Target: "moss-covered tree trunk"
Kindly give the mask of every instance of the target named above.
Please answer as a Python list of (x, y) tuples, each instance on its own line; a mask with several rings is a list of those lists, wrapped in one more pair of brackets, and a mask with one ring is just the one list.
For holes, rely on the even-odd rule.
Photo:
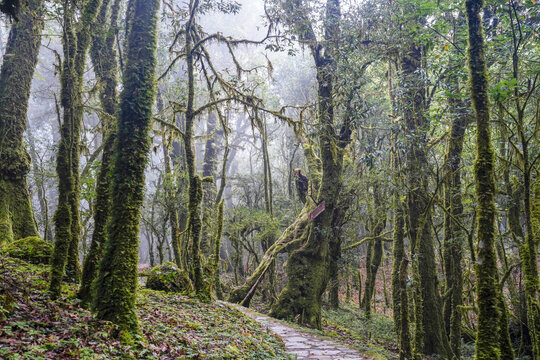
[(413, 359), (413, 354), (411, 344), (409, 316), (409, 302), (407, 285), (408, 279), (408, 265), (409, 261), (404, 256), (399, 267), (398, 276), (399, 281), (397, 293), (399, 297), (399, 304), (406, 304), (400, 308), (399, 315), (399, 328), (396, 329), (399, 337), (400, 360), (408, 360)]
[(24, 10), (19, 16), (19, 21), (13, 24), (10, 33), (0, 72), (0, 244), (31, 236), (37, 236), (30, 196), (27, 186), (26, 178), (30, 168), (30, 157), (24, 146), (23, 135), (26, 128), (27, 112), (31, 86), (40, 46), (43, 26), (42, 12), (43, 0), (30, 0)]
[(471, 93), (477, 128), (476, 139), (477, 146), (476, 150), (475, 173), (478, 224), (477, 229), (477, 261), (476, 265), (477, 287), (478, 321), (476, 344), (476, 360), (495, 360), (500, 359), (502, 354), (504, 359), (510, 359), (514, 356), (508, 353), (500, 354), (505, 351), (505, 336), (501, 336), (502, 332), (508, 334), (507, 325), (501, 322), (501, 315), (505, 316), (506, 312), (498, 286), (499, 282), (495, 251), (495, 221), (496, 211), (494, 202), (495, 186), (493, 169), (494, 155), (491, 143), (487, 71), (485, 61), (482, 22), (480, 14), (484, 4), (483, 0), (467, 0), (466, 4), (468, 24), (469, 46), (469, 65), (471, 81)]
[(371, 314), (371, 301), (374, 295), (376, 282), (377, 273), (382, 260), (382, 241), (379, 237), (386, 225), (386, 209), (382, 206), (380, 197), (381, 195), (377, 185), (373, 185), (373, 189), (374, 197), (369, 224), (371, 234), (374, 238), (374, 240), (369, 242), (366, 258), (366, 279), (364, 289), (364, 294), (361, 305), (364, 311), (366, 318), (370, 318)]
[[(207, 133), (208, 138), (205, 144), (205, 148), (203, 161), (202, 172), (203, 177), (211, 177), (215, 180), (217, 172), (217, 164), (218, 146), (216, 142), (217, 133), (216, 135), (217, 116), (215, 112), (209, 112), (208, 117), (206, 135)], [(207, 182), (203, 184), (203, 202), (204, 206), (203, 211), (203, 223), (209, 223), (209, 218), (215, 216), (214, 212), (218, 210), (214, 208), (214, 201), (216, 197), (216, 186), (215, 181), (212, 182)], [(207, 257), (211, 255), (213, 250), (212, 241), (214, 237), (212, 234), (212, 226), (208, 226), (202, 235), (201, 244), (201, 252)]]
[(425, 87), (421, 78), (423, 58), (423, 48), (413, 42), (405, 51), (401, 59), (401, 77), (403, 93), (400, 105), (405, 123), (405, 128), (409, 136), (406, 151), (406, 180), (408, 189), (407, 200), (407, 222), (408, 236), (411, 243), (411, 248), (413, 263), (415, 318), (415, 330), (414, 351), (418, 354), (432, 354), (447, 355), (449, 351), (448, 340), (444, 331), (441, 301), (438, 286), (438, 281), (433, 238), (429, 227), (430, 209), (428, 186), (429, 163), (426, 155), (427, 143), (426, 133), (429, 125), (425, 112)]
[(155, 92), (155, 79), (157, 36), (157, 14), (160, 2), (156, 0), (134, 0), (133, 10), (128, 13), (130, 26), (127, 42), (127, 57), (123, 77), (124, 88), (121, 95), (118, 119), (118, 133), (115, 148), (115, 158), (113, 174), (111, 217), (107, 230), (105, 253), (100, 265), (100, 269), (96, 285), (96, 297), (93, 302), (98, 319), (110, 320), (129, 332), (138, 332), (138, 321), (134, 310), (137, 284), (138, 242), (140, 210), (143, 200), (144, 175), (150, 144), (149, 136)]
[(221, 199), (217, 206), (217, 227), (214, 241), (213, 260), (212, 264), (213, 270), (213, 285), (214, 293), (218, 300), (223, 300), (223, 293), (222, 286), (220, 278), (220, 265), (221, 239), (223, 232), (223, 225), (224, 203)]
[(57, 298), (60, 294), (61, 283), (65, 274), (69, 281), (78, 282), (80, 275), (80, 271), (78, 247), (80, 238), (80, 215), (79, 211), (80, 191), (79, 159), (80, 155), (80, 137), (84, 111), (82, 97), (85, 65), (87, 52), (90, 44), (92, 27), (101, 4), (101, 0), (90, 0), (84, 4), (81, 16), (75, 24), (77, 6), (70, 1), (64, 1), (63, 28), (63, 37), (62, 37), (64, 56), (60, 81), (61, 85), (61, 103), (63, 111), (63, 122), (61, 128), (61, 137), (58, 151), (56, 168), (59, 180), (58, 191), (58, 207), (54, 216), (55, 228), (55, 245), (52, 258), (50, 289), (51, 298)]
[(461, 99), (459, 85), (456, 78), (452, 78), (450, 83), (449, 104), (451, 111), (452, 120), (445, 161), (444, 202), (445, 211), (444, 222), (443, 253), (445, 274), (445, 295), (443, 307), (443, 312), (447, 333), (449, 337), (452, 353), (456, 358), (460, 358), (461, 334), (461, 307), (463, 303), (463, 276), (462, 271), (463, 247), (465, 243), (466, 236), (463, 226), (463, 208), (461, 191), (461, 161), (465, 131), (470, 119), (466, 106)]
[(233, 290), (229, 296), (228, 301), (238, 303), (244, 306), (249, 306), (250, 301), (262, 279), (274, 261), (277, 255), (281, 253), (289, 252), (299, 247), (307, 240), (309, 232), (308, 219), (309, 213), (313, 210), (314, 206), (313, 202), (308, 200), (308, 204), (304, 207), (294, 223), (287, 228), (265, 253), (257, 267), (243, 285)]
[[(298, 315), (301, 322), (317, 328), (321, 328), (321, 314), (322, 296), (326, 288), (329, 277), (330, 235), (333, 218), (342, 185), (343, 155), (343, 149), (349, 141), (339, 141), (334, 126), (334, 103), (332, 97), (335, 72), (335, 63), (332, 57), (333, 49), (339, 33), (340, 6), (338, 0), (328, 0), (326, 4), (325, 31), (325, 46), (319, 43), (312, 43), (311, 48), (317, 70), (318, 100), (319, 143), (322, 167), (322, 176), (320, 188), (316, 198), (318, 204), (325, 202), (325, 210), (311, 223), (309, 236), (305, 244), (299, 249), (290, 254), (287, 264), (288, 283), (279, 296), (278, 300), (272, 309), (272, 315), (279, 318), (293, 318)], [(299, 35), (312, 41), (316, 41), (315, 33), (309, 25), (309, 19), (302, 19), (300, 24), (291, 24), (297, 31), (304, 32)], [(289, 6), (292, 14), (296, 14), (302, 10), (296, 2), (292, 2)]]
[[(94, 215), (94, 229), (89, 250), (83, 264), (82, 278), (78, 296), (84, 304), (90, 304), (92, 300), (92, 284), (96, 276), (103, 253), (106, 236), (106, 225), (109, 218), (111, 204), (110, 199), (111, 174), (116, 136), (116, 120), (115, 115), (117, 107), (117, 98), (116, 94), (118, 63), (115, 48), (115, 37), (120, 5), (120, 0), (115, 0), (111, 5), (109, 0), (104, 0), (97, 19), (98, 28), (93, 38), (90, 54), (96, 76), (100, 86), (100, 99), (103, 112), (101, 119), (104, 129), (103, 140), (104, 144), (102, 158), (96, 186), (96, 195)], [(107, 16), (110, 8), (110, 17)], [(105, 26), (108, 21), (109, 25)]]
[[(330, 244), (330, 261), (329, 266), (330, 282), (328, 286), (329, 299), (330, 305), (335, 309), (339, 308), (339, 287), (340, 289), (339, 276), (340, 270), (339, 265), (339, 261), (341, 258), (341, 249), (343, 233), (343, 226), (346, 220), (345, 216), (350, 206), (350, 201), (344, 200), (345, 196), (342, 196), (339, 207), (335, 210), (332, 224), (332, 228)], [(347, 274), (347, 296), (346, 300), (350, 301), (350, 288)]]
[[(405, 231), (404, 226), (405, 224), (403, 208), (403, 203), (400, 192), (402, 183), (400, 171), (401, 164), (400, 157), (400, 150), (397, 143), (399, 132), (398, 127), (394, 127), (391, 136), (391, 141), (392, 151), (391, 158), (392, 174), (394, 185), (392, 192), (393, 222), (394, 229), (392, 242), (393, 244), (393, 258), (391, 280), (393, 318), (396, 331), (399, 337), (402, 330), (401, 321), (401, 312), (402, 306), (401, 297), (401, 289), (402, 283), (400, 275), (400, 270), (402, 265), (402, 261), (405, 257)], [(396, 94), (395, 77), (395, 70), (396, 66), (390, 61), (388, 68), (388, 79), (389, 97), (392, 108), (392, 117), (396, 117), (399, 104)], [(408, 339), (406, 352), (410, 355), (410, 334), (406, 334)], [(409, 326), (407, 313), (407, 332)], [(409, 311), (406, 307), (405, 311)]]
[[(533, 345), (533, 349), (536, 359), (540, 359), (540, 288), (538, 274), (538, 268), (530, 263), (527, 266), (531, 267), (527, 272), (531, 275), (526, 275), (526, 281), (530, 281), (530, 290), (528, 290), (528, 317), (533, 321), (529, 320), (529, 331), (530, 333), (534, 332)], [(537, 173), (536, 181), (534, 185), (534, 195), (533, 204), (531, 204), (532, 213), (531, 214), (532, 218), (531, 221), (533, 230), (533, 234), (529, 238), (526, 250), (528, 253), (527, 261), (531, 262), (538, 257), (538, 247), (540, 243), (540, 178)], [(536, 278), (533, 277), (534, 271), (537, 272)]]
[(402, 208), (398, 196), (394, 196), (394, 216), (393, 251), (392, 284), (393, 316), (395, 327), (397, 329), (398, 335), (401, 328), (400, 322), (401, 316), (400, 314), (402, 306), (409, 306), (401, 304), (400, 287), (400, 276), (399, 278), (401, 262), (405, 256), (404, 237), (404, 217)]
[(187, 105), (185, 113), (185, 124), (184, 149), (186, 157), (186, 161), (189, 185), (188, 208), (188, 233), (190, 244), (190, 262), (189, 266), (195, 291), (199, 296), (206, 297), (203, 275), (201, 250), (200, 247), (202, 226), (201, 207), (203, 199), (203, 194), (202, 179), (196, 172), (196, 157), (194, 140), (195, 102), (195, 62), (193, 50), (195, 21), (194, 19), (198, 10), (198, 1), (190, 1), (190, 19), (186, 25), (186, 35), (185, 46), (188, 83)]

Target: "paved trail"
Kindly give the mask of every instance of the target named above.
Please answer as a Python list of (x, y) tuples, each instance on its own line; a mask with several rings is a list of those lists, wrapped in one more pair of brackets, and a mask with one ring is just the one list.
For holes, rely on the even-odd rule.
[(337, 343), (286, 325), (270, 317), (262, 315), (244, 307), (234, 304), (227, 304), (234, 307), (263, 325), (282, 338), (283, 341), (289, 354), (296, 355), (299, 360), (307, 359), (312, 360), (368, 360), (361, 356), (357, 351)]

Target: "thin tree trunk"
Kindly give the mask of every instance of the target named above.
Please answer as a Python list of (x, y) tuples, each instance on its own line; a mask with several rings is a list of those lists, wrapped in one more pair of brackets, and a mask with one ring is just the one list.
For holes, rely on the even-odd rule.
[(55, 245), (52, 259), (50, 289), (51, 298), (56, 299), (60, 294), (61, 284), (65, 273), (69, 281), (78, 282), (80, 277), (80, 270), (78, 248), (80, 237), (80, 215), (79, 211), (80, 189), (79, 161), (80, 149), (80, 136), (83, 118), (82, 92), (87, 51), (91, 41), (91, 28), (101, 5), (101, 0), (90, 0), (84, 7), (82, 14), (77, 24), (79, 28), (76, 33), (75, 15), (76, 5), (69, 1), (64, 1), (64, 23), (63, 40), (64, 59), (61, 76), (61, 103), (63, 111), (63, 122), (61, 128), (61, 136), (59, 148), (57, 154), (57, 172), (59, 180), (58, 193), (58, 206), (54, 217), (55, 227)]
[(463, 303), (463, 276), (462, 272), (463, 248), (466, 237), (463, 227), (463, 209), (461, 189), (461, 161), (465, 131), (470, 120), (470, 116), (462, 99), (457, 98), (460, 93), (459, 84), (456, 78), (452, 78), (450, 86), (449, 103), (451, 110), (452, 121), (445, 162), (444, 203), (445, 210), (444, 225), (443, 253), (446, 283), (445, 282), (446, 295), (444, 301), (443, 311), (447, 334), (449, 334), (450, 345), (453, 354), (456, 358), (460, 358), (461, 335), (461, 307)]
[(504, 359), (513, 359), (513, 354), (507, 352), (506, 337), (503, 333), (509, 334), (507, 324), (501, 322), (501, 315), (506, 315), (506, 309), (501, 307), (501, 300), (495, 251), (495, 241), (494, 237), (496, 211), (494, 202), (495, 186), (493, 169), (494, 155), (491, 143), (487, 71), (485, 62), (483, 29), (480, 13), (484, 4), (483, 0), (467, 0), (466, 4), (468, 24), (469, 46), (469, 66), (472, 86), (471, 91), (473, 107), (475, 112), (477, 129), (476, 136), (477, 147), (476, 152), (475, 173), (478, 222), (477, 238), (478, 260), (476, 266), (477, 285), (478, 325), (476, 344), (476, 360), (499, 360), (502, 354)]
[(104, 126), (103, 143), (104, 141), (102, 158), (96, 186), (96, 195), (94, 217), (94, 227), (89, 252), (84, 260), (81, 283), (78, 295), (83, 304), (90, 304), (92, 300), (92, 294), (91, 290), (92, 284), (97, 275), (98, 268), (103, 255), (106, 235), (106, 226), (110, 215), (111, 199), (110, 189), (111, 185), (111, 176), (114, 151), (114, 144), (117, 136), (115, 118), (115, 114), (117, 107), (117, 98), (116, 94), (118, 65), (117, 54), (114, 48), (116, 31), (120, 5), (120, 0), (114, 0), (110, 8), (111, 13), (108, 28), (105, 27), (110, 0), (104, 0), (97, 21), (99, 29), (94, 38), (90, 53), (97, 79), (101, 86), (100, 99), (103, 111), (102, 122)]

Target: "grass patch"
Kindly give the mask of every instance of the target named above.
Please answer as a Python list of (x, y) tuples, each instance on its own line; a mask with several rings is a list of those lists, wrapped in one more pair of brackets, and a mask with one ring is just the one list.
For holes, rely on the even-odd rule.
[(343, 343), (350, 344), (367, 356), (374, 359), (397, 359), (399, 350), (396, 341), (396, 337), (392, 320), (379, 314), (373, 314), (370, 320), (363, 318), (362, 313), (359, 309), (346, 303), (341, 303), (339, 309), (323, 308), (323, 326), (322, 333)]

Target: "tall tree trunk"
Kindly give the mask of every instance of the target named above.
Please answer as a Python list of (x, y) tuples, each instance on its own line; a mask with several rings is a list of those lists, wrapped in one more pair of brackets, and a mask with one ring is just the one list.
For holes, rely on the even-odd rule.
[(94, 217), (94, 229), (89, 251), (84, 261), (83, 266), (81, 285), (78, 296), (84, 304), (90, 304), (92, 300), (91, 290), (92, 284), (97, 275), (99, 263), (102, 259), (106, 236), (106, 225), (109, 218), (111, 204), (110, 197), (111, 176), (114, 151), (114, 144), (116, 140), (116, 131), (115, 114), (117, 107), (117, 98), (116, 94), (118, 65), (116, 52), (114, 46), (120, 4), (120, 0), (115, 0), (110, 8), (111, 13), (108, 27), (105, 28), (110, 0), (104, 0), (98, 16), (97, 23), (99, 28), (94, 38), (90, 53), (97, 79), (100, 84), (100, 99), (103, 111), (102, 122), (104, 126), (103, 140), (104, 144), (101, 164), (96, 185), (96, 195)]
[(152, 115), (152, 108), (155, 96), (155, 79), (157, 36), (157, 14), (160, 2), (156, 0), (133, 0), (133, 10), (128, 13), (130, 26), (128, 34), (127, 58), (123, 76), (124, 88), (121, 95), (118, 119), (118, 133), (115, 148), (115, 160), (113, 173), (111, 217), (107, 232), (105, 253), (101, 263), (96, 285), (97, 290), (94, 307), (99, 319), (112, 321), (125, 331), (124, 335), (138, 331), (138, 321), (134, 310), (137, 284), (138, 242), (140, 211), (143, 200), (144, 172), (148, 158), (150, 143), (149, 133)]
[[(202, 170), (203, 170), (202, 177), (211, 177), (215, 180), (212, 182), (205, 182), (203, 185), (203, 201), (204, 205), (203, 214), (203, 223), (208, 223), (208, 217), (217, 209), (213, 209), (214, 202), (216, 195), (216, 186), (215, 181), (217, 170), (217, 159), (218, 151), (216, 141), (216, 129), (217, 117), (215, 112), (209, 112), (208, 116), (207, 129), (206, 133), (208, 137), (205, 145), (205, 149)], [(201, 242), (201, 252), (208, 257), (212, 252), (212, 235), (211, 231), (212, 227), (208, 226), (206, 231), (203, 232)]]
[(409, 320), (409, 310), (408, 303), (409, 303), (407, 286), (408, 278), (408, 260), (403, 256), (399, 267), (398, 276), (399, 281), (398, 290), (400, 308), (399, 315), (399, 327), (397, 331), (399, 336), (400, 360), (409, 360), (413, 358), (412, 355)]
[(476, 360), (495, 360), (500, 359), (502, 354), (504, 359), (513, 359), (513, 354), (507, 352), (506, 340), (508, 332), (507, 324), (501, 322), (501, 317), (507, 313), (501, 300), (495, 251), (495, 241), (494, 237), (496, 211), (494, 202), (495, 186), (493, 169), (494, 155), (491, 143), (487, 71), (485, 61), (482, 22), (480, 14), (484, 4), (483, 0), (467, 0), (466, 4), (468, 24), (469, 46), (469, 66), (472, 86), (471, 91), (473, 107), (475, 112), (477, 129), (476, 138), (477, 145), (475, 167), (475, 174), (478, 222), (477, 262), (476, 267), (477, 284), (478, 326), (476, 344)]
[(195, 292), (200, 296), (205, 297), (209, 295), (205, 286), (203, 276), (202, 259), (200, 245), (202, 228), (201, 207), (203, 199), (203, 179), (196, 172), (196, 155), (193, 134), (194, 136), (195, 106), (195, 60), (193, 51), (195, 19), (199, 4), (199, 0), (194, 0), (190, 2), (190, 19), (186, 25), (186, 41), (185, 46), (188, 84), (187, 105), (185, 113), (186, 126), (184, 140), (184, 147), (189, 183), (188, 220), (188, 231), (191, 248), (190, 259), (191, 263), (189, 268), (192, 274)]
[[(395, 182), (395, 188), (392, 192), (393, 202), (393, 224), (394, 228), (393, 235), (393, 259), (391, 281), (392, 295), (393, 317), (396, 333), (400, 336), (403, 327), (401, 325), (402, 311), (406, 311), (407, 327), (407, 333), (409, 328), (408, 318), (408, 307), (402, 310), (401, 293), (403, 283), (401, 277), (400, 270), (402, 267), (402, 262), (405, 257), (405, 250), (404, 237), (405, 239), (404, 224), (403, 201), (400, 200), (401, 195), (402, 181), (400, 175), (400, 151), (397, 145), (398, 132), (395, 128), (391, 135), (392, 156), (391, 159), (393, 181)], [(392, 117), (396, 119), (397, 111), (395, 111), (399, 105), (396, 95), (395, 78), (395, 70), (396, 66), (390, 61), (388, 68), (388, 77), (389, 97), (392, 108)], [(402, 349), (402, 345), (406, 347), (403, 351), (410, 355), (410, 333), (405, 335), (408, 340), (406, 344), (399, 344)], [(406, 282), (405, 283), (405, 291), (407, 291)], [(404, 270), (407, 271), (407, 263)], [(405, 294), (406, 299), (408, 294)]]
[(452, 78), (450, 86), (449, 103), (451, 110), (452, 121), (447, 148), (445, 163), (444, 201), (445, 212), (444, 221), (444, 237), (443, 241), (444, 253), (445, 285), (446, 293), (443, 307), (443, 311), (447, 334), (449, 334), (451, 349), (454, 356), (460, 359), (461, 333), (461, 307), (463, 303), (463, 297), (462, 250), (465, 243), (466, 235), (463, 228), (463, 209), (461, 189), (461, 161), (465, 131), (470, 119), (466, 106), (460, 97), (460, 91), (457, 78)]
[(80, 137), (84, 112), (83, 108), (82, 95), (86, 57), (91, 38), (91, 28), (101, 5), (101, 0), (89, 0), (84, 6), (81, 16), (75, 25), (75, 17), (76, 5), (69, 1), (64, 1), (63, 32), (63, 41), (64, 59), (61, 76), (61, 103), (63, 111), (63, 122), (61, 128), (61, 137), (57, 157), (57, 172), (59, 180), (58, 193), (58, 206), (54, 217), (55, 227), (55, 245), (52, 259), (50, 289), (51, 298), (57, 298), (60, 294), (61, 283), (65, 274), (70, 282), (78, 282), (80, 277), (80, 271), (78, 248), (80, 237), (80, 214), (79, 210), (80, 190), (79, 158), (80, 152)]
[(428, 188), (428, 162), (426, 154), (427, 144), (426, 134), (429, 124), (425, 114), (425, 89), (421, 78), (423, 57), (423, 49), (416, 44), (411, 44), (401, 58), (402, 85), (404, 92), (400, 106), (403, 110), (406, 131), (409, 133), (406, 158), (407, 186), (409, 190), (407, 197), (407, 222), (408, 234), (411, 244), (413, 275), (415, 279), (414, 295), (415, 313), (415, 330), (414, 348), (416, 354), (432, 354), (447, 355), (449, 351), (448, 341), (444, 329), (442, 317), (441, 301), (438, 289), (438, 282), (433, 239), (429, 225), (431, 213)]
[(26, 180), (27, 175), (30, 169), (30, 157), (24, 146), (23, 135), (26, 129), (27, 113), (31, 85), (37, 61), (41, 40), (41, 34), (43, 27), (43, 0), (29, 0), (27, 8), (19, 15), (19, 21), (12, 25), (0, 73), (0, 244), (30, 236), (38, 236)]

